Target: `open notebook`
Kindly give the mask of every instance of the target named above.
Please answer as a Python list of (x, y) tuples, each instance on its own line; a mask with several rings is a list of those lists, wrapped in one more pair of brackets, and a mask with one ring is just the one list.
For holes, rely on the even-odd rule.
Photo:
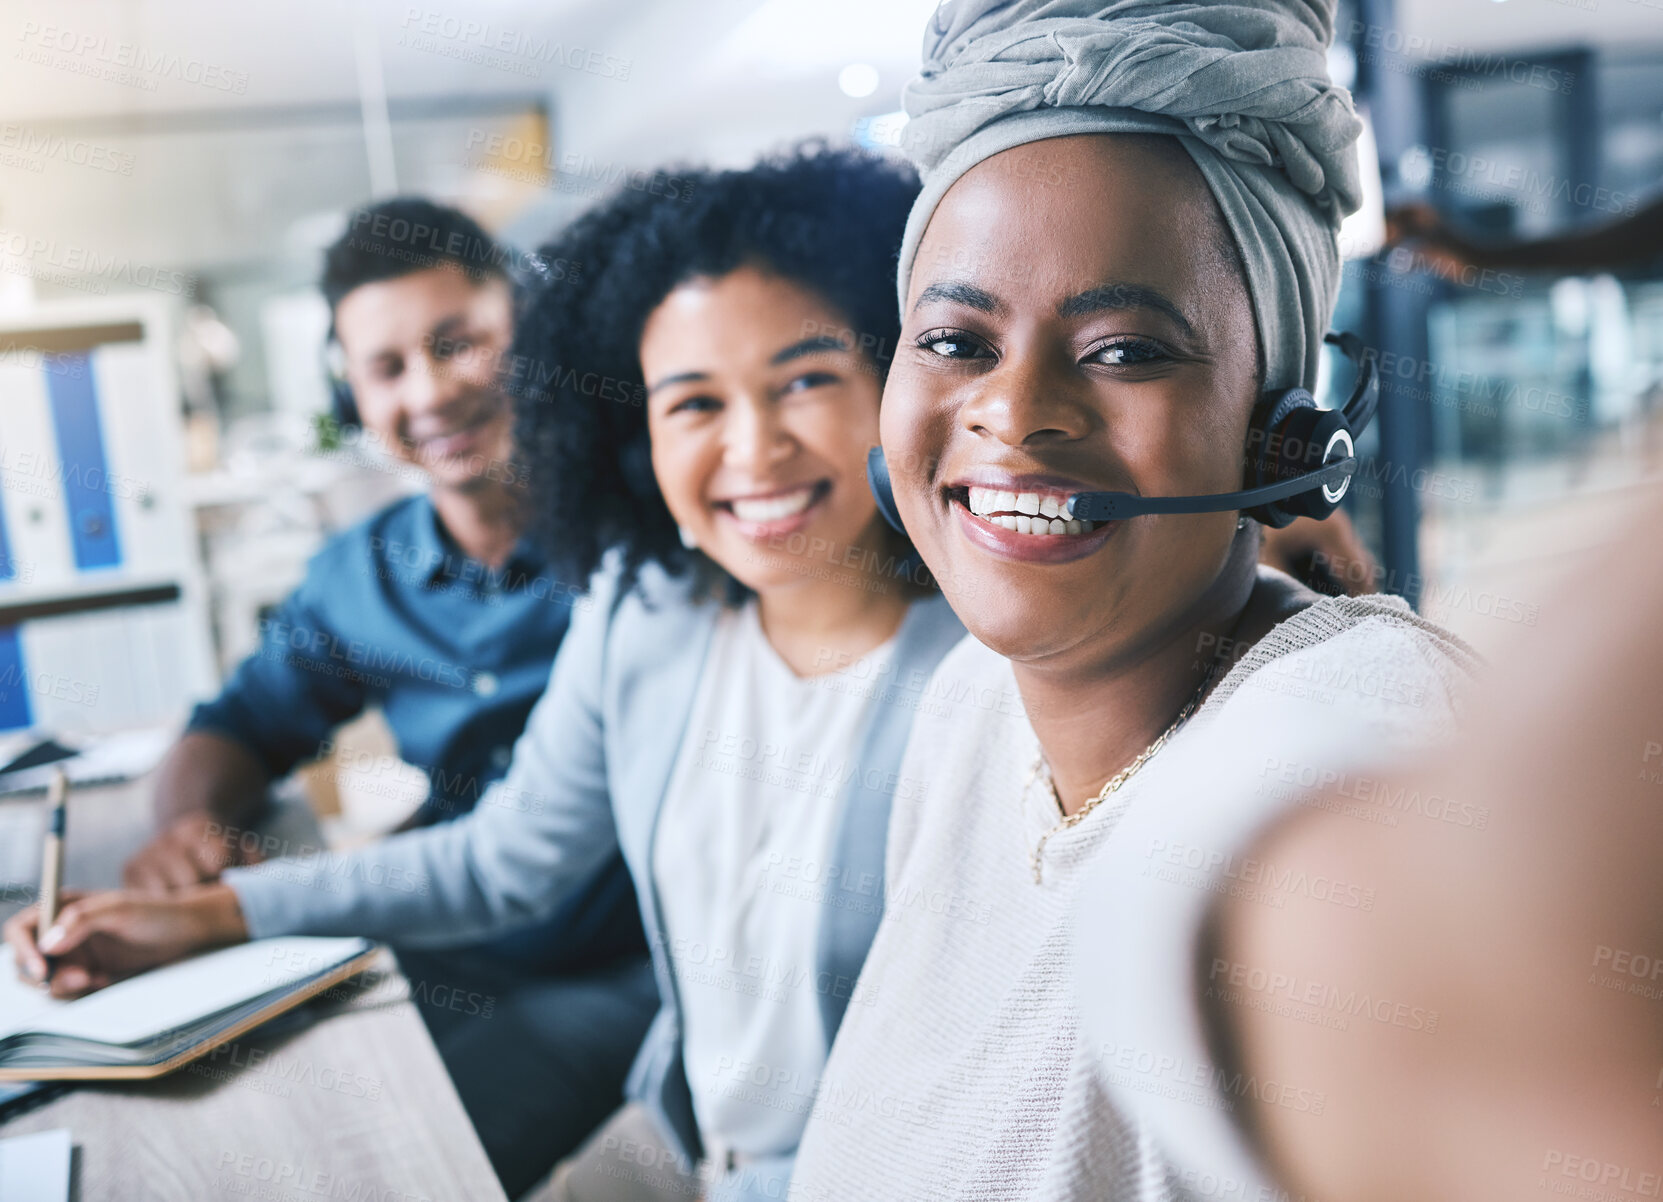
[(254, 941), (201, 955), (136, 976), (74, 1001), (57, 1001), (19, 978), (10, 949), (0, 946), (0, 1080), (152, 1078), (169, 1072), (367, 968), (378, 948), (371, 940), (353, 938), (286, 937)]

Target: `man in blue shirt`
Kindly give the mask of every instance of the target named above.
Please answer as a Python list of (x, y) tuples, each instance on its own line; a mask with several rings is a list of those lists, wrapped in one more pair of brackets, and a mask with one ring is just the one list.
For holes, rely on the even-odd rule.
[[(160, 891), (216, 878), (225, 867), (259, 858), (260, 840), (241, 837), (265, 812), (270, 784), (326, 750), (337, 726), (372, 706), (381, 707), (403, 760), (427, 772), (428, 798), (405, 827), (449, 820), (469, 811), (510, 762), (511, 749), (544, 685), (583, 583), (557, 580), (540, 550), (522, 535), (523, 469), (513, 458), (511, 402), (498, 387), (499, 368), (512, 339), (514, 308), (509, 254), (464, 214), (420, 200), (399, 198), (360, 210), (327, 255), (323, 282), (345, 386), (336, 406), (389, 461), (424, 472), (430, 487), (328, 540), (300, 585), (262, 625), (260, 648), (240, 665), (219, 697), (196, 708), (185, 732), (159, 768), (156, 801), (161, 831), (126, 867), (129, 887)], [(490, 945), (453, 952), (400, 952), (401, 965), (470, 1116), (511, 1196), (527, 1188), (620, 1103), (622, 1080), (657, 1005), (633, 890), (619, 858), (545, 921)], [(491, 804), (538, 806), (540, 799), (492, 797)]]

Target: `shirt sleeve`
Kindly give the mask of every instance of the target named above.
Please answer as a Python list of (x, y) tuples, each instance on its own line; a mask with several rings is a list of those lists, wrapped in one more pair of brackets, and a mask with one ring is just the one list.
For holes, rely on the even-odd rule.
[(363, 710), (369, 698), (365, 678), (341, 654), (340, 639), (327, 620), (319, 593), (326, 570), (322, 556), (314, 560), (304, 581), (261, 626), (260, 647), (240, 664), (218, 698), (195, 707), (186, 732), (206, 731), (231, 738), (255, 754), (273, 778), (286, 775), (297, 765), (316, 757), (334, 729)]
[(409, 946), (444, 946), (490, 937), (545, 918), (575, 890), (587, 884), (618, 849), (605, 756), (601, 693), (613, 589), (610, 581), (598, 581), (589, 598), (580, 605), (554, 664), (548, 689), (534, 707), (505, 777), (487, 790), (474, 810), (451, 822), (390, 836), (351, 854), (328, 853), (227, 871), (223, 878), (236, 893), (251, 936), (352, 934), (397, 940)]

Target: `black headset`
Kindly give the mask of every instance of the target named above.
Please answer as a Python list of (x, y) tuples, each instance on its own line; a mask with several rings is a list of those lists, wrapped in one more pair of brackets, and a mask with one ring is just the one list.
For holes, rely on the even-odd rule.
[(337, 426), (344, 429), (361, 426), (360, 414), (346, 373), (343, 350), (337, 336), (334, 319), (332, 315), (323, 348), (323, 363), (330, 394), (330, 414)]
[[(1153, 498), (1118, 492), (1083, 492), (1070, 496), (1072, 518), (1094, 521), (1113, 521), (1149, 514), (1188, 514), (1239, 510), (1268, 527), (1283, 528), (1300, 516), (1325, 519), (1339, 507), (1359, 466), (1355, 443), (1373, 418), (1378, 404), (1378, 379), (1375, 357), (1367, 353), (1360, 339), (1352, 333), (1328, 333), (1323, 341), (1335, 346), (1357, 365), (1357, 383), (1342, 409), (1323, 410), (1303, 387), (1265, 394), (1256, 405), (1250, 421), (1244, 489), (1231, 493)], [(903, 530), (881, 446), (868, 452), (869, 484), (881, 512), (893, 528)]]

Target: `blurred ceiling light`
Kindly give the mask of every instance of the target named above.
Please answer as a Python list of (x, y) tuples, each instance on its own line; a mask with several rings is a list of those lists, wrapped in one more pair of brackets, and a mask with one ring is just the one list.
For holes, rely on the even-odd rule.
[(877, 89), (880, 79), (878, 70), (868, 63), (854, 63), (843, 68), (838, 77), (838, 84), (843, 93), (852, 98), (864, 98), (873, 94)]

